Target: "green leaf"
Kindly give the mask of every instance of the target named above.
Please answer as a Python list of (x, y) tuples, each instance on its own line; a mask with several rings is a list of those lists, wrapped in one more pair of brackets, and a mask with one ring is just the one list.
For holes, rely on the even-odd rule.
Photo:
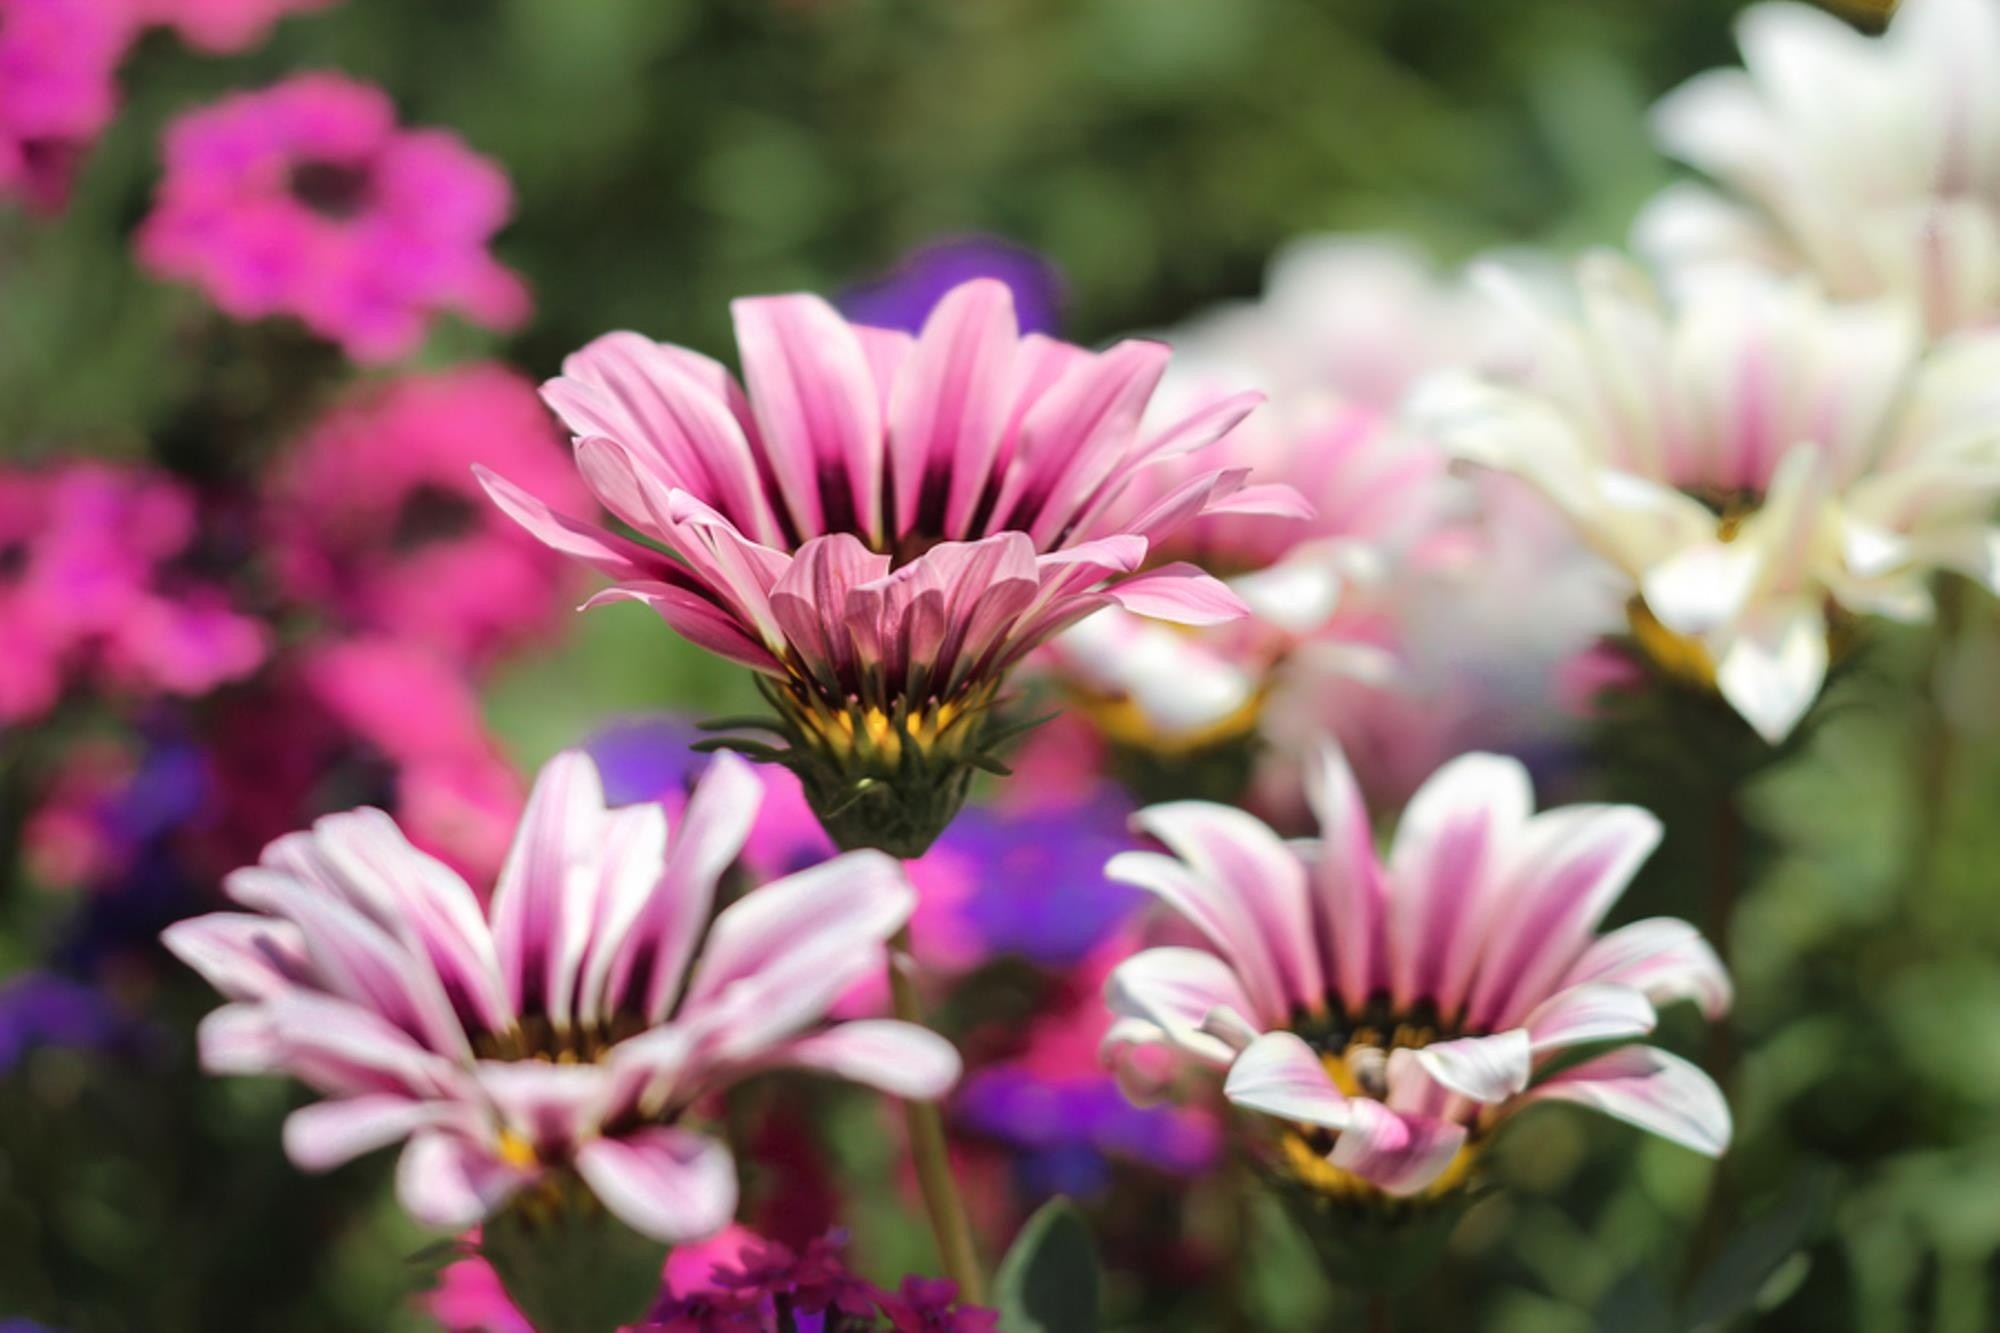
[(1827, 1170), (1814, 1168), (1796, 1176), (1776, 1203), (1734, 1235), (1694, 1282), (1684, 1313), (1687, 1326), (1721, 1325), (1752, 1310), (1774, 1275), (1807, 1244), (1826, 1212), (1832, 1185)]
[(1001, 1265), (995, 1282), (1001, 1329), (1008, 1333), (1095, 1333), (1099, 1326), (1099, 1270), (1094, 1244), (1086, 1223), (1072, 1202), (1059, 1196), (1043, 1206), (1025, 1224)]

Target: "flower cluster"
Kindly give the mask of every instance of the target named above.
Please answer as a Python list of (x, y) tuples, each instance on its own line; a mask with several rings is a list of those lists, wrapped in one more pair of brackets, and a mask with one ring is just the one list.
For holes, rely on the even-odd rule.
[(522, 280), (491, 257), (487, 245), (512, 208), (506, 176), (447, 131), (401, 129), (386, 94), (341, 76), (321, 72), (299, 76), (264, 91), (238, 94), (182, 118), (167, 132), (164, 178), (136, 240), (141, 262), (155, 274), (198, 284), (227, 315), (244, 320), (288, 314), (361, 361), (390, 361), (415, 350), (433, 316), (448, 310), (486, 327), (511, 328), (525, 319), (529, 302)]
[(990, 1333), (998, 1327), (996, 1313), (960, 1303), (952, 1283), (909, 1277), (897, 1291), (884, 1291), (849, 1272), (844, 1260), (845, 1234), (837, 1232), (815, 1239), (797, 1252), (776, 1242), (749, 1242), (733, 1261), (715, 1263), (701, 1290), (661, 1300), (643, 1327), (644, 1333), (770, 1333), (809, 1328), (828, 1333), (870, 1333), (879, 1329), (896, 1333)]

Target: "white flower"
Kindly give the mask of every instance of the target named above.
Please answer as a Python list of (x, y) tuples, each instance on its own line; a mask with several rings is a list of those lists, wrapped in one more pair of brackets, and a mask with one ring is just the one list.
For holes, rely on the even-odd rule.
[(1597, 551), (1630, 577), (1635, 604), (1705, 663), (1720, 694), (1770, 742), (1788, 736), (1818, 694), (1828, 666), (1828, 607), (1913, 621), (1929, 615), (1928, 575), (1943, 567), (1995, 584), (1997, 534), (1988, 521), (2000, 483), (2000, 334), (1962, 334), (1927, 354), (1912, 315), (1893, 303), (1830, 305), (1810, 284), (1739, 269), (1710, 271), (1666, 304), (1628, 263), (1600, 255), (1580, 265), (1576, 311), (1555, 310), (1493, 273), (1495, 291), (1514, 305), (1535, 365), (1510, 381), (1448, 376), (1426, 387), (1416, 412), (1461, 456), (1523, 476), (1557, 506)]
[(1793, 3), (1765, 3), (1745, 11), (1738, 28), (1745, 68), (1705, 72), (1662, 100), (1654, 114), (1655, 135), (1666, 151), (1710, 175), (1732, 198), (1692, 185), (1674, 186), (1647, 208), (1634, 233), (1638, 249), (1676, 270), (1727, 261), (1810, 271), (1841, 299), (1895, 296), (1917, 305), (1933, 333), (1988, 322), (2000, 315), (2000, 5), (1990, 0), (1906, 0), (1884, 37), (1867, 37), (1820, 9)]

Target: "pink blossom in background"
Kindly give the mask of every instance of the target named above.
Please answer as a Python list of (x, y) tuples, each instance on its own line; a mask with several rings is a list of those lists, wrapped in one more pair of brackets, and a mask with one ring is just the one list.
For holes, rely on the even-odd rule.
[(912, 1098), (936, 1098), (957, 1079), (959, 1056), (941, 1037), (902, 1022), (829, 1023), (831, 1002), (863, 974), (886, 965), (886, 942), (914, 908), (914, 895), (891, 858), (861, 851), (754, 889), (715, 913), (718, 880), (738, 856), (756, 807), (757, 783), (740, 760), (714, 762), (675, 823), (657, 803), (610, 809), (592, 761), (576, 751), (554, 759), (539, 777), (488, 905), (456, 874), (412, 846), (386, 814), (366, 809), (329, 817), (268, 847), (259, 865), (230, 875), (224, 889), (244, 909), (177, 922), (162, 938), (230, 1001), (201, 1024), (203, 1063), (214, 1073), (292, 1073), (323, 1095), (286, 1121), (286, 1150), (302, 1169), (321, 1170), (406, 1139), (397, 1180), (402, 1205), (423, 1223), (458, 1230), (474, 1225), (526, 1187), (573, 1176), (633, 1230), (670, 1244), (712, 1236), (732, 1222), (739, 1196), (735, 1164), (725, 1145), (705, 1132), (704, 1104), (717, 1092), (763, 1069), (814, 1069)]
[(242, 320), (289, 314), (365, 363), (390, 361), (416, 350), (434, 317), (451, 311), (487, 328), (510, 329), (526, 319), (530, 301), (521, 279), (494, 259), (487, 248), (512, 209), (511, 189), (503, 172), (447, 131), (401, 129), (386, 93), (335, 73), (304, 74), (262, 91), (237, 94), (183, 116), (166, 131), (164, 176), (135, 242), (141, 262), (156, 275), (195, 283), (226, 313)]
[(407, 377), (365, 390), (325, 414), (272, 470), (265, 490), (264, 532), (281, 591), (341, 629), (389, 636), (430, 647), (449, 660), (480, 668), (508, 649), (549, 636), (573, 602), (573, 569), (489, 505), (471, 471), (475, 460), (502, 467), (569, 506), (587, 504), (587, 496), (531, 383), (498, 365), (474, 365), (439, 374)]
[(226, 54), (244, 50), (265, 41), (279, 17), (329, 8), (340, 0), (134, 0), (142, 17), (148, 22), (172, 27), (187, 44), (208, 53)]
[(140, 696), (158, 693), (195, 696), (252, 673), (265, 659), (269, 639), (261, 623), (234, 612), (222, 590), (174, 568), (197, 536), (194, 498), (177, 481), (137, 468), (78, 462), (26, 470), (0, 470), (0, 642), (0, 725), (30, 721), (51, 709), (70, 685), (82, 683)]
[(64, 205), (80, 158), (113, 118), (120, 97), (115, 73), (132, 39), (135, 24), (124, 0), (0, 0), (0, 203), (14, 197), (41, 211), (55, 212)]
[(399, 822), (412, 843), (474, 880), (489, 880), (502, 864), (524, 796), (522, 784), (486, 730), (476, 690), (460, 668), (415, 644), (391, 639), (335, 641), (310, 650), (301, 662), (305, 682), (318, 701), (353, 739), (359, 740), (392, 766), (391, 790)]

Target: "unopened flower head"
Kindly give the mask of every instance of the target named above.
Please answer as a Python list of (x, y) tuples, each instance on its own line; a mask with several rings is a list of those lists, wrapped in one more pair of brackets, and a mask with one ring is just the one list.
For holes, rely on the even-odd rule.
[(496, 501), (535, 534), (619, 581), (606, 596), (644, 601), (693, 642), (760, 672), (790, 750), (772, 753), (798, 770), (816, 810), (838, 842), (918, 854), (957, 811), (972, 766), (990, 761), (993, 709), (1008, 671), (1039, 643), (1112, 603), (1180, 622), (1209, 623), (1242, 614), (1239, 600), (1211, 577), (1187, 565), (1152, 565), (1159, 539), (1202, 514), (1269, 505), (1271, 493), (1247, 488), (1244, 470), (1200, 469), (1160, 495), (1139, 492), (1134, 481), (1149, 468), (1217, 440), (1251, 408), (1254, 394), (1227, 399), (1147, 434), (1140, 418), (1169, 357), (1165, 346), (1129, 341), (1098, 353), (1018, 330), (1007, 288), (983, 279), (953, 289), (916, 336), (850, 324), (812, 295), (739, 300), (733, 308), (747, 391), (716, 361), (627, 332), (607, 335), (571, 357), (545, 394), (575, 434), (579, 468), (607, 508), (666, 553), (563, 516), (507, 480), (485, 476)]
[(1575, 1062), (1576, 1047), (1632, 1042), (1654, 1029), (1656, 1005), (1691, 997), (1712, 1017), (1727, 1009), (1731, 988), (1713, 952), (1685, 922), (1650, 918), (1599, 937), (1597, 924), (1660, 837), (1657, 820), (1633, 806), (1574, 806), (1535, 814), (1526, 771), (1514, 760), (1476, 753), (1441, 768), (1411, 800), (1386, 859), (1377, 855), (1366, 810), (1343, 758), (1324, 750), (1310, 795), (1322, 825), (1318, 841), (1290, 844), (1249, 814), (1196, 801), (1149, 808), (1137, 820), (1172, 853), (1126, 853), (1108, 871), (1153, 892), (1202, 934), (1209, 948), (1153, 948), (1115, 970), (1106, 991), (1117, 1018), (1103, 1049), (1136, 1098), (1158, 1095), (1167, 1086), (1158, 1051), (1225, 1073), (1224, 1097), (1263, 1118), (1261, 1146), (1269, 1171), (1313, 1206), (1407, 1214), (1410, 1201), (1437, 1201), (1463, 1189), (1494, 1133), (1517, 1111), (1544, 1100), (1577, 1101), (1712, 1156), (1730, 1140), (1728, 1106), (1707, 1075), (1666, 1051), (1630, 1044)]
[(755, 889), (714, 914), (718, 878), (735, 860), (756, 810), (757, 782), (740, 761), (725, 756), (712, 767), (674, 828), (659, 804), (606, 809), (595, 767), (579, 753), (553, 760), (539, 778), (488, 909), (459, 876), (409, 845), (389, 818), (371, 809), (333, 816), (271, 845), (258, 866), (232, 874), (225, 888), (248, 911), (211, 914), (171, 926), (164, 942), (231, 1000), (201, 1026), (203, 1061), (215, 1073), (291, 1073), (324, 1096), (286, 1122), (286, 1150), (300, 1167), (318, 1171), (403, 1139), (398, 1195), (414, 1217), (439, 1227), (466, 1228), (502, 1207), (572, 1209), (593, 1198), (638, 1234), (669, 1243), (709, 1236), (731, 1221), (738, 1194), (729, 1150), (697, 1127), (705, 1097), (758, 1070), (788, 1067), (828, 1072), (914, 1097), (938, 1096), (957, 1077), (958, 1056), (941, 1038), (897, 1021), (826, 1022), (827, 1011), (845, 988), (885, 962), (885, 940), (911, 913), (914, 895), (892, 860), (859, 852)]
[(1745, 10), (1737, 28), (1745, 67), (1704, 72), (1671, 94), (1654, 110), (1655, 135), (1665, 149), (1718, 181), (1726, 195), (1690, 183), (1671, 187), (1642, 214), (1634, 236), (1640, 248), (1671, 267), (1740, 263), (1811, 272), (1841, 299), (1900, 297), (1921, 310), (1932, 333), (2000, 320), (2000, 55), (2000, 10), (1986, 0), (1904, 0), (1884, 36), (1868, 37), (1825, 10), (1798, 3), (1764, 3)]
[(1624, 262), (1598, 255), (1581, 265), (1573, 312), (1493, 280), (1517, 311), (1534, 360), (1518, 377), (1447, 377), (1427, 387), (1419, 412), (1457, 453), (1526, 479), (1565, 515), (1589, 544), (1631, 580), (1633, 637), (1664, 672), (1715, 690), (1770, 743), (1788, 737), (1820, 693), (1832, 653), (1830, 633), (1848, 612), (1920, 621), (1931, 612), (1926, 579), (1937, 569), (1956, 569), (1991, 587), (2000, 571), (1990, 514), (2000, 480), (2000, 333), (1964, 333), (1927, 352), (1915, 320), (1891, 303), (1832, 305), (1809, 282), (1738, 270), (1708, 273), (1665, 301)]

